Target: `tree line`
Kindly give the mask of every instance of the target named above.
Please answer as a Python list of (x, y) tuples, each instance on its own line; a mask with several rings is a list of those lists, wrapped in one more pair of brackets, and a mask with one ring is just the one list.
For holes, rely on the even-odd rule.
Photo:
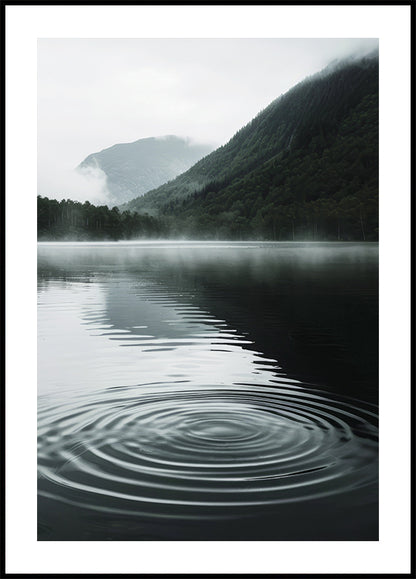
[(37, 203), (38, 240), (113, 240), (162, 237), (165, 235), (161, 221), (147, 215), (141, 215), (136, 212), (126, 211), (121, 211), (116, 207), (110, 208), (106, 205), (96, 206), (87, 201), (83, 203), (66, 199), (59, 201), (38, 195)]
[(252, 218), (242, 202), (233, 204), (229, 209), (219, 212), (211, 210), (201, 214), (193, 212), (186, 214), (180, 209), (181, 201), (171, 202), (164, 215), (158, 218), (127, 211), (122, 212), (116, 207), (100, 206), (68, 200), (59, 201), (38, 196), (38, 240), (72, 240), (76, 241), (166, 238), (176, 238), (240, 240), (301, 241), (307, 240), (316, 241), (329, 240), (348, 241), (352, 240), (373, 241), (377, 239), (377, 202), (367, 188), (359, 196), (351, 195), (338, 200), (331, 198), (277, 205), (272, 203), (263, 205)]

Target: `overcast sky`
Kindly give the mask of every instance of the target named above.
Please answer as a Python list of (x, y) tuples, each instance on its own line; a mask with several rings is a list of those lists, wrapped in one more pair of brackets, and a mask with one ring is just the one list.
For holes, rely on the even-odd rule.
[(77, 174), (74, 169), (88, 155), (118, 143), (134, 141), (141, 138), (171, 134), (189, 137), (198, 142), (219, 146), (227, 142), (235, 133), (273, 100), (307, 76), (320, 70), (333, 60), (353, 54), (369, 52), (379, 45), (376, 39), (39, 39), (38, 44), (38, 194), (58, 199), (67, 198), (96, 202), (105, 200), (105, 181), (98, 175), (89, 178)]

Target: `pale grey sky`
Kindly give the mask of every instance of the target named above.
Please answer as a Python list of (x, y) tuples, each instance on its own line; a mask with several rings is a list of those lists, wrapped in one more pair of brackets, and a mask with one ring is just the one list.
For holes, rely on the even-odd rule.
[(73, 169), (88, 155), (117, 143), (134, 141), (141, 138), (171, 134), (190, 137), (196, 141), (217, 146), (224, 144), (242, 127), (273, 100), (307, 76), (320, 70), (333, 60), (352, 54), (369, 52), (379, 45), (377, 39), (82, 39), (38, 39), (38, 194), (58, 199), (67, 198), (97, 202), (105, 199), (105, 181), (98, 176), (87, 178), (76, 173)]

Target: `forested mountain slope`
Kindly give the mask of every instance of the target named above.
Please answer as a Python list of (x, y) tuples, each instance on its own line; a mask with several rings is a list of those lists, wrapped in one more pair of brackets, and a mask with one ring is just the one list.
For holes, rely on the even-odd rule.
[(127, 204), (126, 208), (162, 218), (171, 235), (205, 238), (310, 239), (377, 239), (378, 233), (378, 55), (358, 60), (345, 62), (307, 79), (274, 101), (243, 128), (225, 145), (210, 154), (174, 180)]

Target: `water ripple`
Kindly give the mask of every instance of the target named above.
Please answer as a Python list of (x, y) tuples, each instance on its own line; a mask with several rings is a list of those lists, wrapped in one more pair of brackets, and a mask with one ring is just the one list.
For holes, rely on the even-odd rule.
[(39, 493), (44, 496), (98, 511), (132, 515), (137, 514), (178, 518), (237, 516), (274, 505), (333, 495), (364, 487), (377, 487), (377, 419), (372, 407), (351, 399), (330, 397), (321, 392), (284, 385), (274, 388), (244, 383), (226, 388), (209, 385), (196, 389), (184, 382), (108, 389), (52, 404), (49, 398), (39, 399)]

